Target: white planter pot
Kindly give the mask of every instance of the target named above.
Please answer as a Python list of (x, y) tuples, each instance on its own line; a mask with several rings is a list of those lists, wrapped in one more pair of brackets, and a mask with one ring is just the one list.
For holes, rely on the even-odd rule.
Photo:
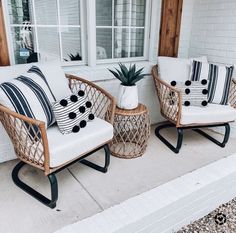
[(118, 97), (117, 105), (119, 108), (128, 109), (133, 109), (137, 107), (138, 105), (138, 90), (136, 85), (132, 86), (125, 86), (121, 84), (120, 84), (119, 88)]

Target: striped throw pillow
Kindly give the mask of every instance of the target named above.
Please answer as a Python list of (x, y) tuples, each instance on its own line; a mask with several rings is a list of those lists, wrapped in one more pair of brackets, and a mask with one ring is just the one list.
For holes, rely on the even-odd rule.
[(34, 70), (30, 69), (28, 72), (8, 82), (5, 82), (0, 85), (0, 103), (5, 106), (18, 113), (26, 116), (32, 118), (40, 120), (46, 122), (47, 127), (48, 126), (52, 125), (55, 121), (54, 115), (50, 103), (55, 101), (55, 98), (44, 76), (38, 68), (36, 73)]
[[(18, 77), (7, 82), (5, 82), (0, 85), (0, 103), (6, 107), (22, 115), (42, 121), (46, 123), (46, 127), (50, 126), (55, 122), (55, 118), (51, 106), (51, 102), (55, 102), (55, 98), (43, 74), (38, 67), (32, 67), (28, 72)], [(37, 127), (29, 128), (29, 124), (25, 123), (25, 130), (29, 129), (29, 136), (34, 139), (37, 136), (39, 139), (41, 136)]]
[(190, 80), (193, 81), (197, 81), (205, 79), (207, 79), (209, 83), (208, 88), (209, 93), (208, 94), (208, 102), (213, 103), (224, 105), (227, 105), (228, 103), (230, 88), (232, 77), (234, 67), (233, 66), (227, 67), (229, 66), (223, 66), (212, 64), (199, 62), (194, 60), (192, 63), (190, 76)]
[(187, 80), (186, 82), (182, 82), (172, 81), (171, 84), (173, 86), (180, 90), (181, 90), (182, 98), (182, 105), (187, 106), (193, 106), (204, 107), (208, 105), (207, 97), (208, 91), (208, 84), (207, 80), (204, 79), (200, 81), (193, 81)]
[(76, 133), (86, 127), (88, 121), (94, 120), (94, 116), (92, 112), (92, 103), (85, 98), (85, 93), (83, 90), (79, 90), (78, 92), (64, 98), (63, 99), (52, 104), (53, 111), (60, 131), (63, 134)]

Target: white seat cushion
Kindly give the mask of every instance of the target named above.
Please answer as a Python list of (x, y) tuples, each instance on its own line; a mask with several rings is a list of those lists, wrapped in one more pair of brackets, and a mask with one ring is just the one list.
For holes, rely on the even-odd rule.
[(209, 106), (202, 108), (204, 107), (188, 106), (189, 107), (183, 106), (182, 108), (182, 112), (181, 119), (180, 123), (183, 125), (194, 124), (204, 124), (219, 123), (230, 122), (236, 120), (236, 109), (235, 109), (229, 105), (209, 104), (207, 105)]
[[(177, 81), (181, 81), (183, 82), (189, 79), (191, 67), (191, 62), (193, 58), (189, 59), (180, 58), (166, 57), (161, 56), (159, 57), (158, 58), (158, 66), (160, 77), (163, 80), (169, 83), (174, 80)], [(204, 55), (203, 57), (195, 58), (194, 60), (200, 61), (203, 62), (207, 62), (207, 59)]]
[(61, 165), (67, 162), (72, 160), (81, 155), (92, 150), (106, 142), (112, 139), (113, 135), (113, 126), (109, 123), (96, 117), (93, 121), (88, 123), (87, 127), (83, 129), (78, 133), (73, 133), (65, 135), (61, 134), (57, 125), (50, 127), (47, 131), (48, 142), (49, 146), (50, 160), (50, 167), (56, 167)]

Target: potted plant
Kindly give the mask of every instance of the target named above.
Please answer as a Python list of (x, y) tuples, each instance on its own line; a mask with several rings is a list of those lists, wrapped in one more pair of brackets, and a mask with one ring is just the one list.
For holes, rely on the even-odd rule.
[(118, 96), (117, 105), (119, 108), (128, 109), (133, 109), (137, 107), (138, 105), (138, 91), (136, 83), (142, 79), (143, 79), (146, 74), (142, 74), (144, 68), (142, 68), (138, 70), (136, 70), (136, 65), (131, 65), (128, 69), (124, 64), (120, 63), (119, 64), (120, 69), (114, 69), (117, 71), (115, 71), (108, 69), (115, 77), (121, 81), (119, 88)]

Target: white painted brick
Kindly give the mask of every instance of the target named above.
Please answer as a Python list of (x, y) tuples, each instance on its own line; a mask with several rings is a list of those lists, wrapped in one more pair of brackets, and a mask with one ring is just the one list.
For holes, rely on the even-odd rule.
[(189, 53), (188, 55), (190, 45), (190, 41), (192, 22), (192, 17), (194, 2), (194, 0), (184, 0), (183, 2), (183, 6), (181, 23), (180, 40), (180, 44), (178, 53), (178, 57), (188, 57)]
[[(233, 47), (236, 47), (231, 44), (231, 47), (225, 43), (234, 43), (236, 36), (236, 14), (235, 16), (236, 2), (230, 0), (222, 1), (211, 1), (213, 0), (197, 1), (195, 0), (194, 9), (193, 7), (192, 31), (190, 39), (190, 44), (189, 55), (194, 57), (203, 55), (203, 51), (200, 49), (205, 48), (204, 54), (215, 57), (219, 56), (224, 57), (225, 63), (230, 63), (230, 58), (236, 58), (235, 52)], [(202, 38), (201, 40), (197, 40), (198, 36)], [(227, 45), (221, 46), (223, 42)], [(228, 52), (221, 52), (223, 49)]]
[[(236, 155), (232, 155), (192, 172), (142, 194), (128, 200), (103, 212), (57, 231), (58, 233), (79, 232), (91, 232), (89, 227), (94, 226), (94, 233), (106, 232), (123, 233), (148, 233), (153, 232), (164, 233), (176, 231), (183, 225), (188, 224), (192, 221), (205, 215), (221, 204), (230, 200), (235, 197), (236, 187), (236, 171), (235, 167), (236, 161)], [(116, 222), (115, 218), (121, 220)], [(110, 224), (110, 221), (115, 224)], [(85, 229), (87, 225), (88, 230)], [(113, 215), (112, 220), (110, 217)]]
[[(179, 57), (196, 57), (206, 55), (210, 62), (225, 64), (236, 64), (236, 13), (235, 15), (236, 7), (236, 0), (190, 0), (192, 1), (184, 0), (183, 11), (180, 42), (179, 49)], [(232, 126), (232, 137), (236, 137), (236, 125), (235, 122)], [(189, 11), (187, 15), (185, 11)]]

